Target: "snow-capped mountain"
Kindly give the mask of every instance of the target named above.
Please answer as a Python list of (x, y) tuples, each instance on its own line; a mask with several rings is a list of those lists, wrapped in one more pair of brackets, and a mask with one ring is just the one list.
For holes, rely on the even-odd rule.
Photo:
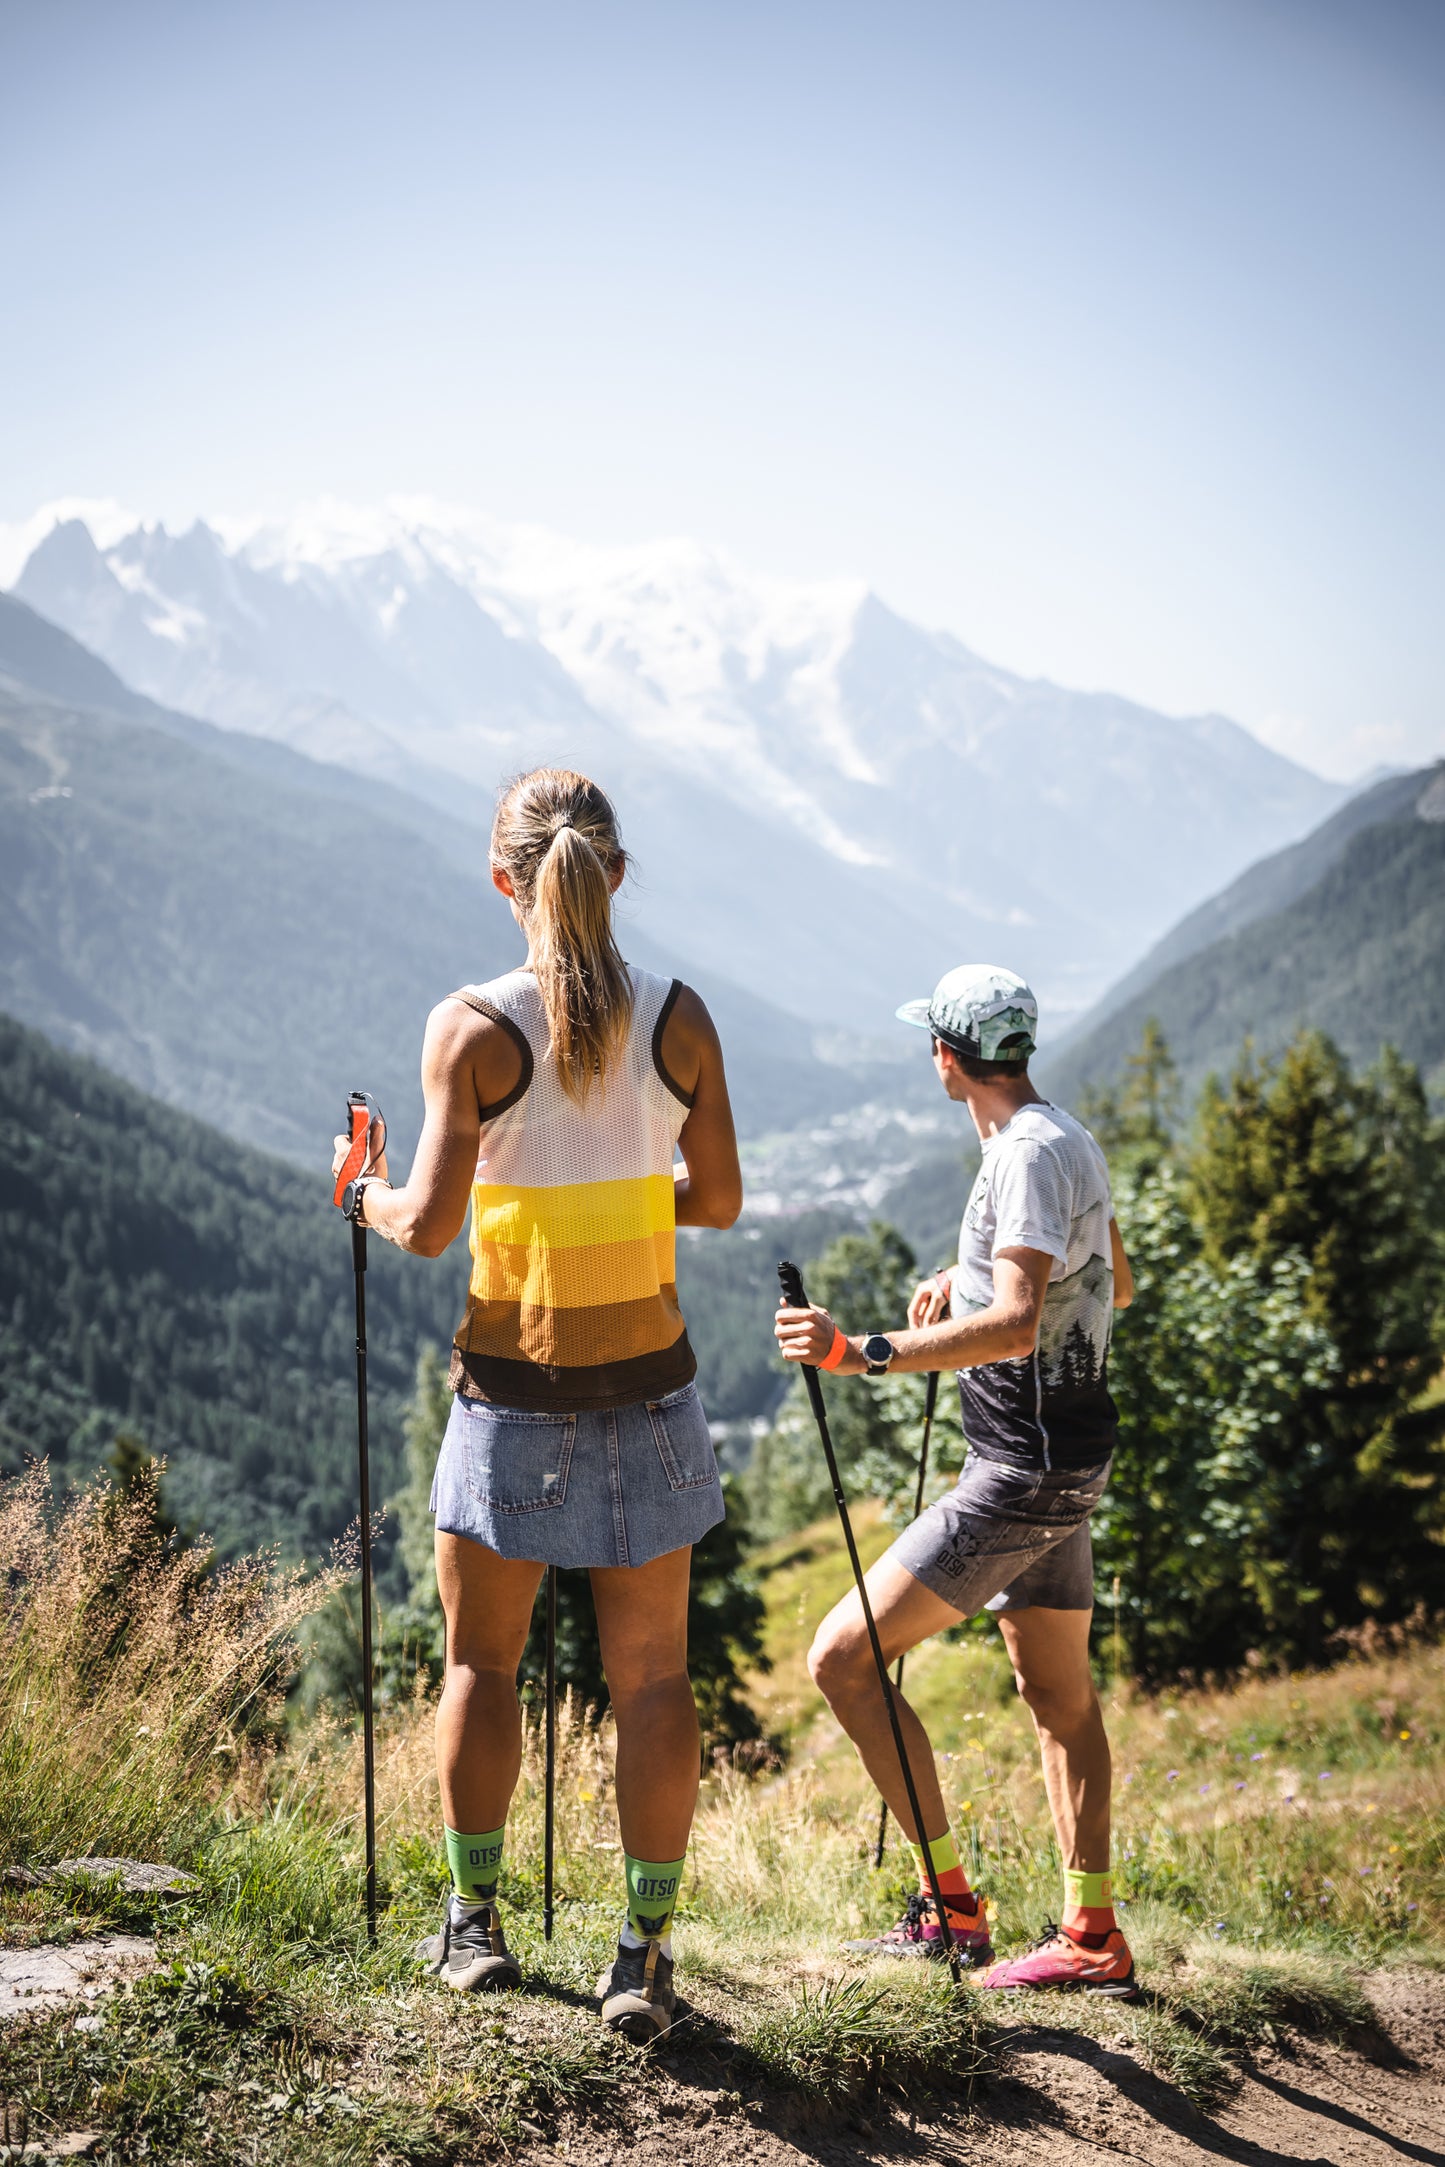
[(895, 614), (860, 584), (762, 579), (713, 549), (683, 540), (604, 550), (415, 499), (371, 511), (321, 503), (280, 524), (197, 523), (184, 533), (60, 507), (11, 535), (17, 594), (101, 654), (131, 684), (166, 704), (379, 775), (485, 822), (498, 778), (543, 758), (585, 768), (614, 792), (641, 872), (640, 910), (675, 949), (835, 1028), (879, 1030), (896, 1003), (966, 956), (1005, 961), (1031, 975), (1056, 1021), (1087, 1003), (1190, 906), (1327, 814), (1343, 793), (1217, 716), (1172, 720), (1110, 694), (1077, 693), (1015, 676)]

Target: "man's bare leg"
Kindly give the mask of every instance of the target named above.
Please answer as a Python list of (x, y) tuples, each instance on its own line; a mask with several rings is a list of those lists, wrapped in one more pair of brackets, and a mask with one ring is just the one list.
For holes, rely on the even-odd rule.
[[(900, 1692), (894, 1695), (926, 1831), (916, 1829), (856, 1587), (835, 1606), (819, 1627), (808, 1656), (810, 1674), (837, 1717), (907, 1838), (916, 1843), (940, 1835), (948, 1825), (930, 1740), (919, 1718)], [(897, 1657), (958, 1620), (958, 1613), (886, 1553), (866, 1574), (865, 1583), (886, 1662), (891, 1668)]]
[(1037, 1607), (1001, 1614), (999, 1621), (1021, 1694), (1033, 1714), (1054, 1825), (1066, 1875), (1059, 1930), (1021, 1955), (996, 1964), (982, 1979), (986, 1989), (1077, 1989), (1130, 1999), (1137, 1993), (1133, 1959), (1115, 1918), (1109, 1881), (1111, 1757), (1088, 1660), (1090, 1612)]
[(1063, 1864), (1092, 1874), (1109, 1870), (1112, 1770), (1110, 1750), (1089, 1662), (1090, 1611), (1035, 1608), (1003, 1613), (998, 1620), (1020, 1693), (1033, 1714), (1052, 1817)]

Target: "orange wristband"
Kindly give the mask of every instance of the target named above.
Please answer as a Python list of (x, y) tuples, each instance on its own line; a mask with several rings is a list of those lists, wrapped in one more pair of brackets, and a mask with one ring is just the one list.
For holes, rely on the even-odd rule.
[(848, 1339), (835, 1324), (835, 1336), (826, 1356), (819, 1365), (822, 1370), (831, 1371), (837, 1368), (848, 1351)]

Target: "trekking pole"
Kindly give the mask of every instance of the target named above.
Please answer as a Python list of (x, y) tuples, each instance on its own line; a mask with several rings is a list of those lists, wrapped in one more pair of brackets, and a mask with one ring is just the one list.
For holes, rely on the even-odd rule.
[(553, 1935), (554, 1895), (556, 1717), (556, 1643), (558, 1568), (549, 1564), (546, 1577), (545, 1725), (544, 1832), (544, 1939), (550, 1942)]
[[(867, 1590), (828, 1424), (821, 1386), (815, 1365), (803, 1364), (803, 1373), (811, 1408), (820, 1437), (883, 1698), (898, 1756), (908, 1801), (923, 1852), (925, 1870), (935, 1908), (940, 1937), (948, 1961), (957, 1969), (959, 1960), (939, 1880), (928, 1843), (919, 1801), (900, 1721)], [(782, 1260), (777, 1266), (783, 1302), (786, 1307), (802, 1309), (810, 1307), (798, 1267)]]
[[(927, 1473), (931, 1432), (938, 1397), (939, 1373), (935, 1371), (927, 1374), (923, 1430), (913, 1517), (916, 1522), (922, 1513)], [(885, 1798), (882, 1803), (874, 1864), (875, 1870), (882, 1870), (889, 1809)], [(901, 1691), (906, 1656), (899, 1655), (894, 1676), (895, 1687)]]
[(385, 1148), (386, 1122), (368, 1093), (351, 1092), (345, 1109), (350, 1147), (337, 1177), (334, 1200), (350, 1221), (355, 1294), (362, 1614), (363, 1720), (365, 1854), (366, 1865), (365, 1898), (368, 1940), (377, 1939), (376, 1910), (375, 1753), (374, 1740), (371, 1524), (365, 1287), (367, 1263), (366, 1230), (359, 1217), (363, 1195), (357, 1182), (379, 1160)]

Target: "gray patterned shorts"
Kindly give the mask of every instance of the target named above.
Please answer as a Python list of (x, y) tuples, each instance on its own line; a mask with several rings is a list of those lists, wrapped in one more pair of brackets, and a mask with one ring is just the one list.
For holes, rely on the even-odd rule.
[(983, 1458), (970, 1450), (955, 1488), (923, 1512), (886, 1553), (965, 1618), (985, 1609), (997, 1613), (1037, 1607), (1088, 1611), (1095, 1601), (1089, 1517), (1105, 1491), (1112, 1461), (1089, 1469), (1044, 1471)]

